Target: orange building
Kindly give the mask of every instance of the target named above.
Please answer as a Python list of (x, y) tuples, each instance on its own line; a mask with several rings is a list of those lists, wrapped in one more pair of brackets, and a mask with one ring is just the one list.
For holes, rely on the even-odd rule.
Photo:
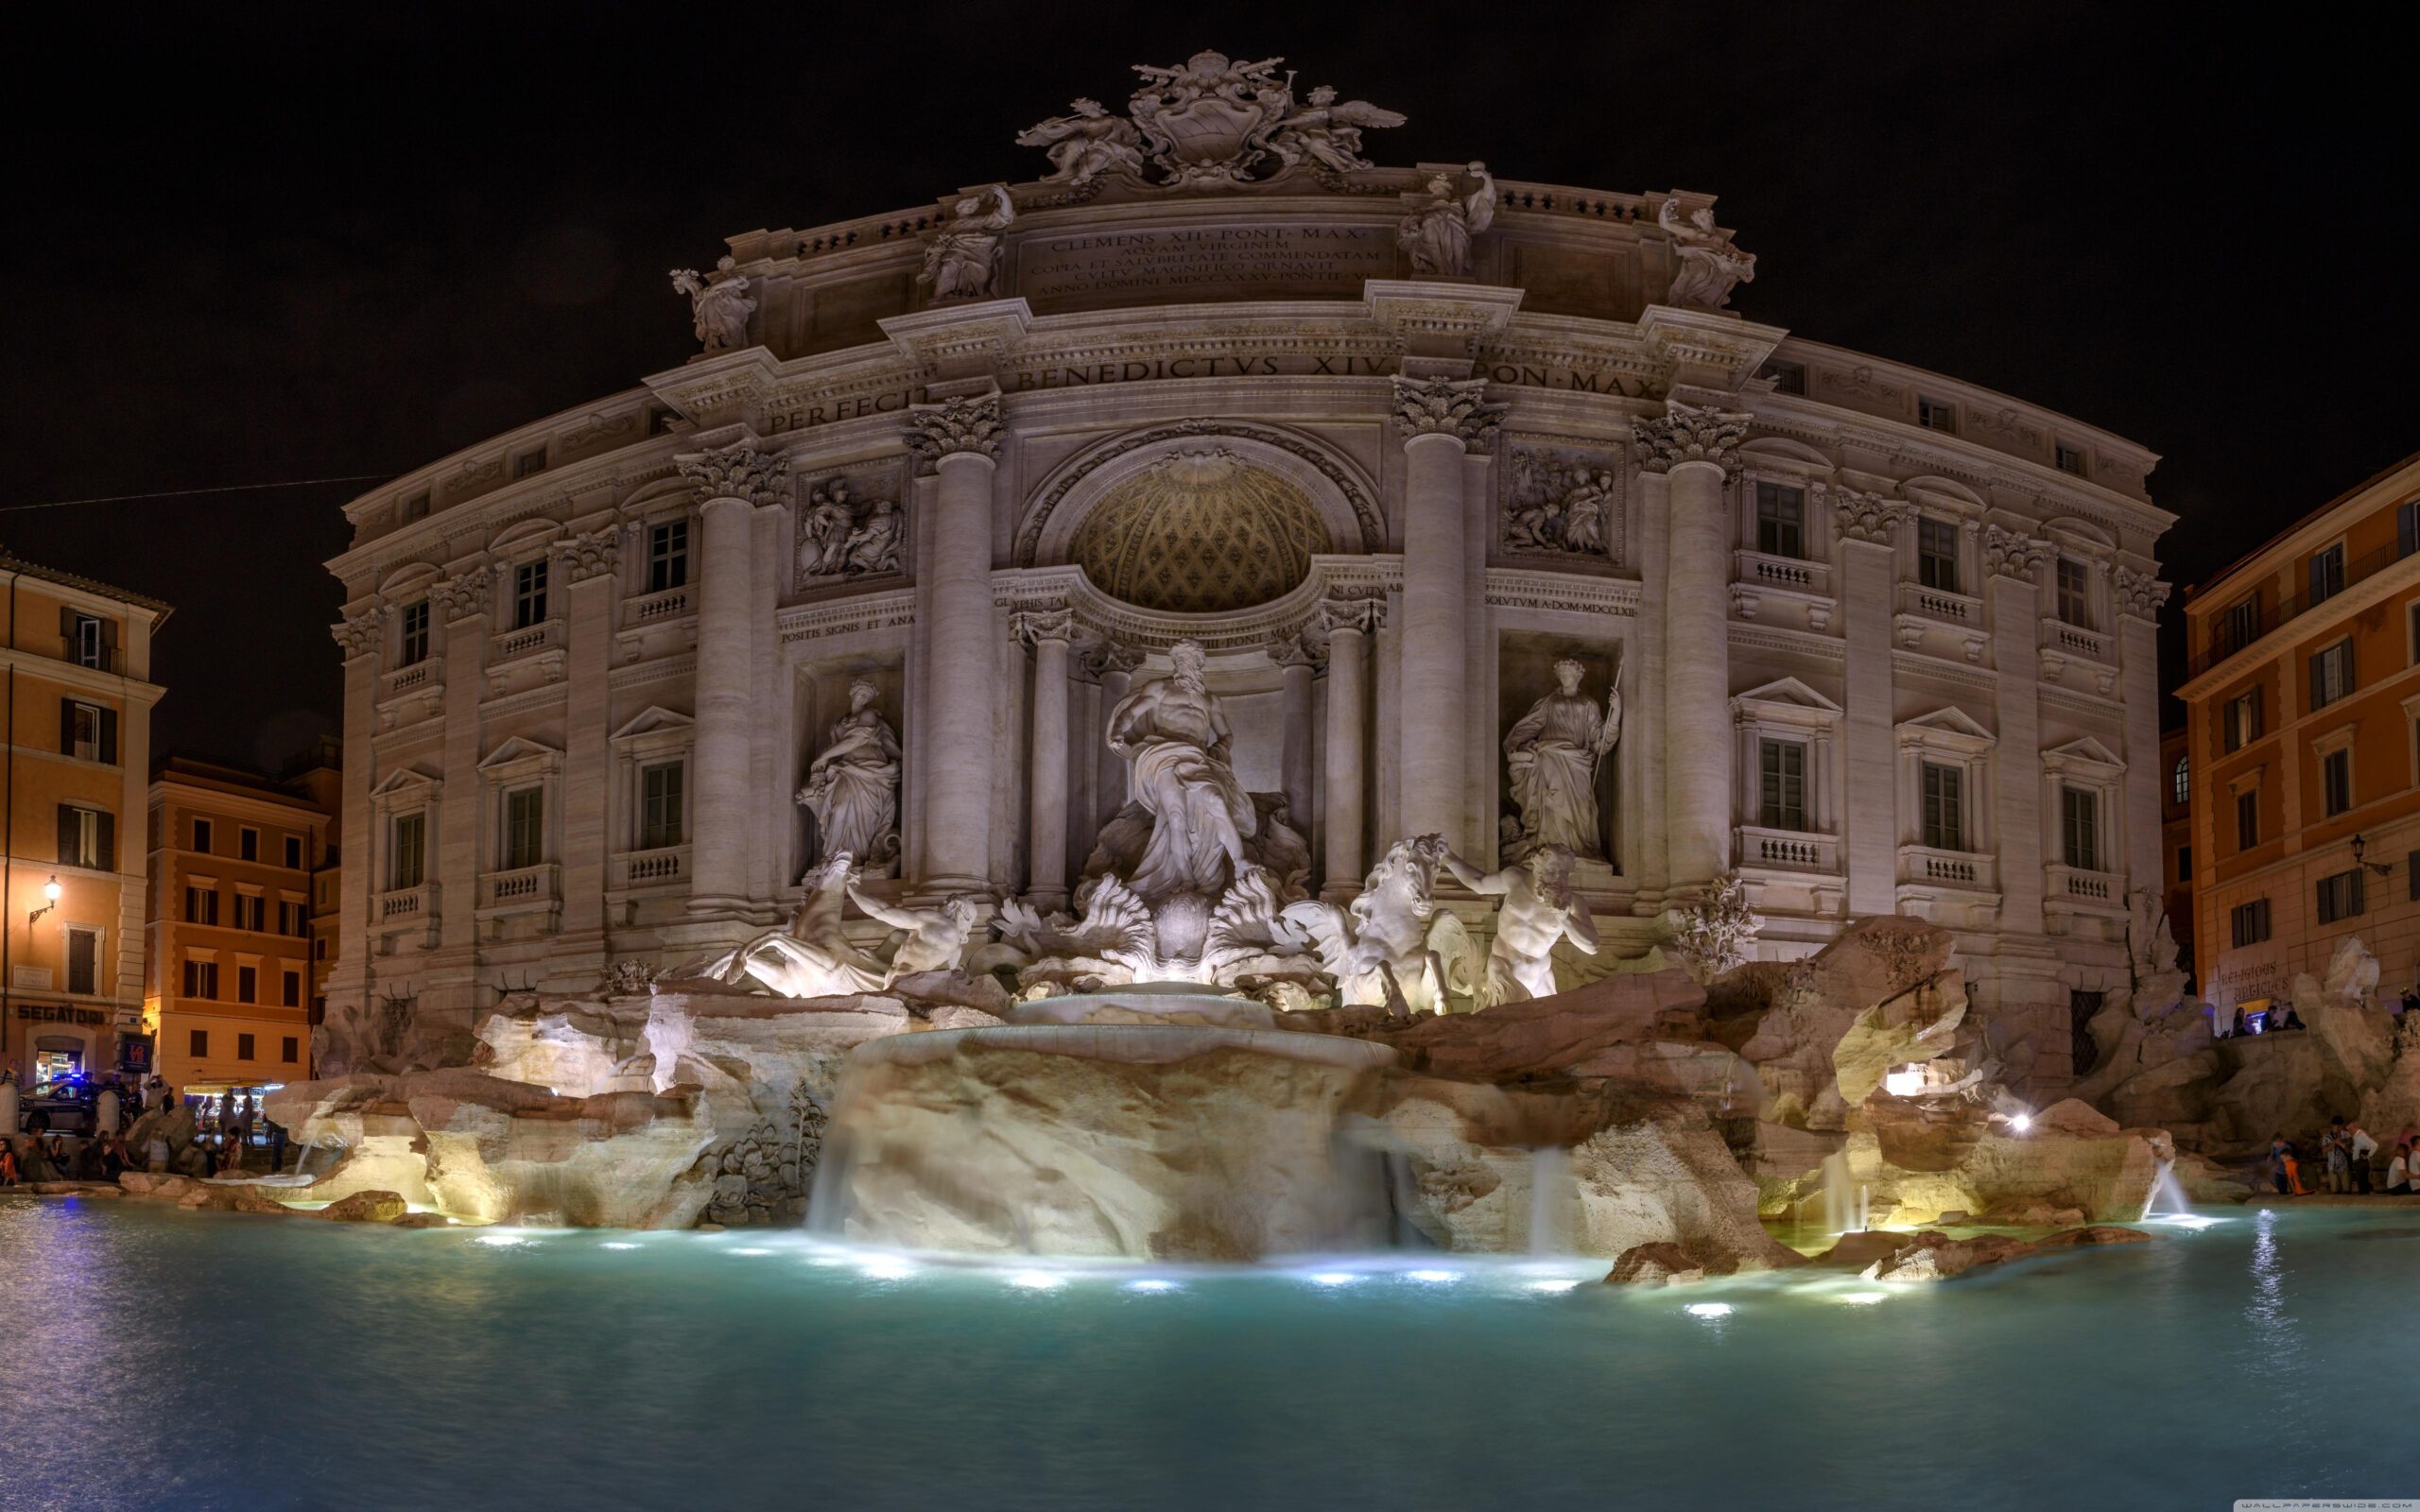
[(2203, 993), (2224, 1013), (2239, 1006), (2255, 1011), (2288, 993), (2295, 972), (2321, 974), (2343, 937), (2358, 935), (2380, 959), (2383, 990), (2398, 994), (2420, 975), (2420, 454), (2332, 501), (2187, 595), (2188, 678), (2179, 694), (2187, 706), (2196, 930)]
[(152, 707), (164, 691), (149, 679), (151, 638), (171, 610), (157, 600), (19, 559), (0, 550), (0, 590), (6, 590), (6, 691), (0, 701), (0, 1060), (29, 1083), (129, 1067), (147, 1071), (149, 1043), (143, 1032), (145, 850), (126, 823), (142, 811)]
[(188, 1094), (251, 1090), (309, 1077), (315, 983), (313, 902), (316, 878), (331, 869), (334, 812), (322, 797), (333, 782), (281, 783), (242, 769), (175, 757), (156, 769), (149, 793), (151, 989), (160, 1021), (160, 1070), (170, 1085)]
[(2193, 851), (2190, 800), (2193, 776), (2187, 730), (2181, 727), (2164, 731), (2161, 738), (2163, 894), (2164, 912), (2179, 952), (2179, 962), (2189, 971), (2198, 971), (2193, 885)]

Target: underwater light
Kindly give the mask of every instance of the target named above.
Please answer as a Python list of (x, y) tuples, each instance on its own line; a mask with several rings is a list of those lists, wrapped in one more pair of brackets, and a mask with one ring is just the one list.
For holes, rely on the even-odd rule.
[(763, 1256), (774, 1253), (771, 1249), (760, 1246), (736, 1248), (731, 1252), (736, 1255), (747, 1256)]
[(1451, 1282), (1459, 1279), (1456, 1272), (1446, 1270), (1427, 1269), (1407, 1271), (1407, 1278), (1413, 1280), (1428, 1283), (1439, 1283)]
[(1028, 1270), (1012, 1273), (1007, 1277), (1008, 1283), (1024, 1289), (1046, 1290), (1055, 1288), (1064, 1283), (1064, 1277), (1045, 1271)]
[(1175, 1281), (1160, 1279), (1144, 1279), (1129, 1281), (1124, 1289), (1140, 1293), (1166, 1293), (1180, 1290), (1179, 1284)]
[(1566, 1293), (1576, 1289), (1582, 1282), (1576, 1279), (1548, 1279), (1530, 1281), (1527, 1289), (1535, 1292), (1554, 1294)]
[(509, 1234), (490, 1234), (477, 1236), (474, 1241), (480, 1245), (496, 1247), (510, 1247), (527, 1245), (530, 1241), (521, 1236)]
[(634, 1250), (640, 1248), (639, 1245), (628, 1242), (604, 1242), (600, 1247), (610, 1250)]
[(859, 1266), (860, 1274), (870, 1279), (880, 1280), (899, 1280), (914, 1274), (917, 1268), (913, 1263), (902, 1258), (891, 1256), (879, 1256), (869, 1260)]
[(1887, 1299), (1887, 1294), (1879, 1292), (1863, 1291), (1841, 1295), (1839, 1300), (1851, 1305), (1868, 1305), (1879, 1303)]
[(1729, 1315), (1735, 1309), (1730, 1304), (1719, 1302), (1698, 1302), (1687, 1304), (1685, 1310), (1690, 1315), (1703, 1318), (1717, 1318)]
[(1330, 1271), (1310, 1273), (1307, 1279), (1313, 1282), (1323, 1286), (1335, 1286), (1351, 1284), (1360, 1279), (1357, 1273)]

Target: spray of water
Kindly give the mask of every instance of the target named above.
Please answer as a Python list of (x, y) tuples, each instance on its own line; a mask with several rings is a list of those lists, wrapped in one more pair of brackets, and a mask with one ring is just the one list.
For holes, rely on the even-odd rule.
[(2190, 1203), (2174, 1175), (2174, 1161), (2161, 1164), (2142, 1217), (2148, 1219), (2158, 1213), (2165, 1204), (2169, 1215), (2181, 1217), (2190, 1215)]

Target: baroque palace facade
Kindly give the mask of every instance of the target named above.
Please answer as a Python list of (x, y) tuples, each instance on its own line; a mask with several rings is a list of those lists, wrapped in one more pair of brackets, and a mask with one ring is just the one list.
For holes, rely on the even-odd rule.
[[(2171, 521), (2144, 492), (2155, 456), (2121, 438), (1967, 384), (1798, 338), (1723, 308), (1754, 267), (1698, 193), (1620, 194), (1496, 180), (1479, 164), (1372, 167), (1361, 136), (1401, 117), (1211, 53), (1145, 76), (1124, 115), (1086, 101), (1018, 138), (1050, 152), (1049, 176), (834, 227), (742, 234), (713, 273), (679, 273), (703, 351), (637, 386), (438, 462), (349, 504), (354, 541), (332, 566), (346, 588), (343, 908), (330, 1014), (469, 1017), (519, 987), (587, 989), (611, 964), (700, 958), (788, 917), (807, 871), (845, 849), (868, 896), (918, 902), (966, 892), (1026, 917), (1085, 909), (1087, 879), (1181, 872), (1139, 811), (1207, 799), (1235, 875), (1266, 866), (1291, 896), (1348, 900), (1394, 840), (1434, 833), (1480, 872), (1561, 846), (1604, 944), (1565, 980), (1645, 951), (1729, 872), (1743, 879), (1765, 958), (1806, 954), (1859, 915), (1912, 913), (1952, 927), (2013, 1072), (2064, 1081), (2074, 1005), (2127, 980), (2129, 889), (2160, 885), (2154, 541)], [(1155, 756), (1152, 689), (1194, 689), (1202, 728), (1174, 765)], [(1490, 899), (1446, 891), (1483, 938)]]

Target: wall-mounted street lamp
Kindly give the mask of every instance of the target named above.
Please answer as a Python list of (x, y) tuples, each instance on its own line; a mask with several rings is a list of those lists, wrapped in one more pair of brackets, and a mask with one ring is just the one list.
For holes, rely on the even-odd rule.
[(61, 898), (63, 889), (54, 874), (44, 885), (43, 892), (46, 902), (43, 906), (30, 912), (28, 919), (28, 930), (45, 914), (54, 909)]
[(2363, 836), (2358, 833), (2349, 841), (2353, 858), (2358, 866), (2362, 867), (2381, 878), (2391, 876), (2393, 869), (2392, 864), (2369, 863), (2365, 861), (2366, 842)]

